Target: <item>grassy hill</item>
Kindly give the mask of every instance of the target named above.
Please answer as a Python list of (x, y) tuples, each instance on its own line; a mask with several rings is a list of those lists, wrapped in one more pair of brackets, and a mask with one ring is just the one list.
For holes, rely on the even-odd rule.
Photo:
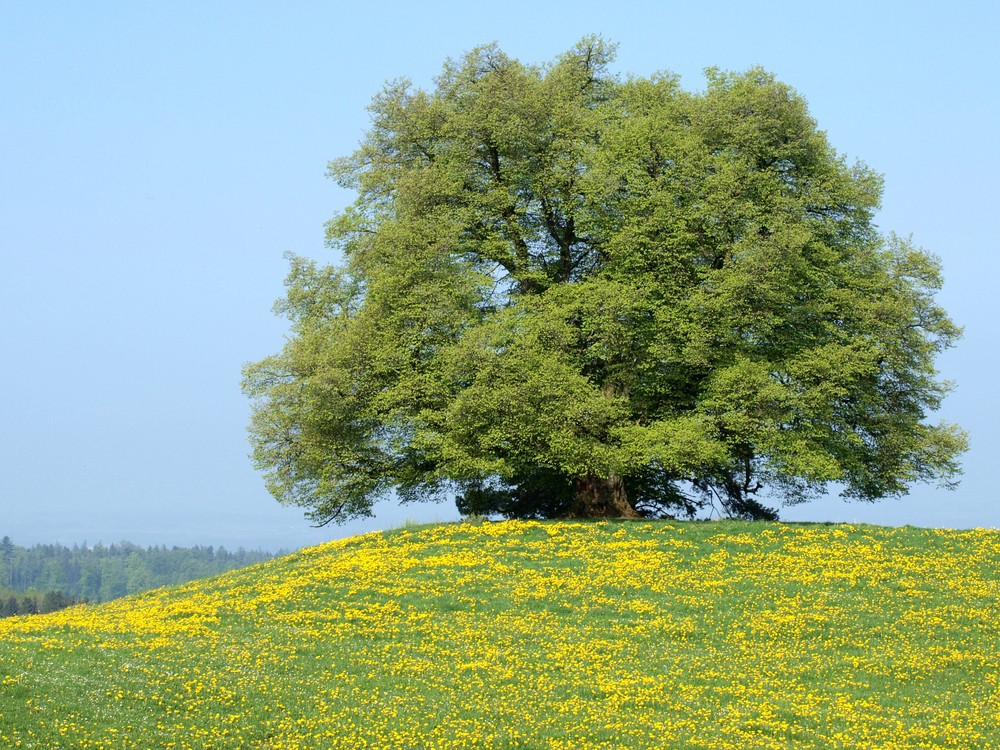
[(258, 750), (336, 748), (824, 748), (1000, 748), (1000, 532), (840, 526), (729, 523), (514, 523), (441, 525), (351, 538), (202, 581), (90, 607), (0, 621), (0, 748), (254, 748)]

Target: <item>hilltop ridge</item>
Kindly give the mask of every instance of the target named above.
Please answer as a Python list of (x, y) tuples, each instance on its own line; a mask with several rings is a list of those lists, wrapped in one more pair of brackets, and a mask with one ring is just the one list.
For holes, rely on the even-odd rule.
[(590, 747), (825, 748), (1000, 747), (1000, 659), (995, 648), (1000, 609), (1000, 533), (841, 525), (639, 522), (505, 522), (439, 525), (352, 537), (192, 583), (92, 606), (0, 622), (0, 743), (7, 747), (120, 748)]

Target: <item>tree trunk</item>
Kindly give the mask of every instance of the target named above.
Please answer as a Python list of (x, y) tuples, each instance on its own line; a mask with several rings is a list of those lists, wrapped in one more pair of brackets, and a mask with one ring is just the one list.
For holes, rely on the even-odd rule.
[(574, 502), (569, 514), (570, 518), (641, 518), (640, 514), (628, 502), (622, 478), (611, 472), (607, 478), (591, 474), (576, 478), (574, 485)]

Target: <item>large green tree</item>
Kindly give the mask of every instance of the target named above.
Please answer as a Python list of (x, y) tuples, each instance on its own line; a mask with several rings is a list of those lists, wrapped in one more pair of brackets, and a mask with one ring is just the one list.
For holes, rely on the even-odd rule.
[(692, 513), (708, 504), (737, 517), (774, 518), (770, 503), (796, 503), (836, 486), (848, 497), (869, 500), (903, 494), (914, 481), (953, 483), (967, 438), (957, 426), (926, 422), (950, 387), (936, 377), (933, 359), (961, 333), (933, 298), (941, 283), (938, 262), (905, 239), (880, 233), (872, 221), (882, 192), (880, 177), (862, 164), (849, 165), (830, 146), (797, 93), (758, 68), (738, 75), (709, 69), (704, 93), (687, 93), (672, 74), (624, 79), (609, 72), (614, 47), (590, 37), (547, 66), (525, 66), (490, 44), (446, 65), (431, 92), (401, 81), (389, 83), (371, 104), (372, 125), (356, 153), (331, 163), (329, 174), (358, 198), (328, 224), (328, 245), (342, 253), (343, 265), (328, 266), (292, 256), (286, 296), (276, 308), (291, 319), (292, 334), (282, 352), (245, 368), (244, 388), (254, 403), (250, 432), (255, 461), (278, 500), (303, 506), (319, 524), (369, 513), (374, 501), (394, 491), (405, 500), (457, 496), (460, 510), (519, 516), (650, 516)]

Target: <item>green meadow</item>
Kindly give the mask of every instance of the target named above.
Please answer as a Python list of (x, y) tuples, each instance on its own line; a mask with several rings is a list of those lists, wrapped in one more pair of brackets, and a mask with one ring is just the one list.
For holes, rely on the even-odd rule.
[(124, 749), (128, 748), (314, 750), (318, 748), (781, 748), (1000, 748), (1000, 532), (736, 522), (509, 522), (434, 525), (354, 537), (197, 582), (96, 605), (0, 621), (0, 748)]

